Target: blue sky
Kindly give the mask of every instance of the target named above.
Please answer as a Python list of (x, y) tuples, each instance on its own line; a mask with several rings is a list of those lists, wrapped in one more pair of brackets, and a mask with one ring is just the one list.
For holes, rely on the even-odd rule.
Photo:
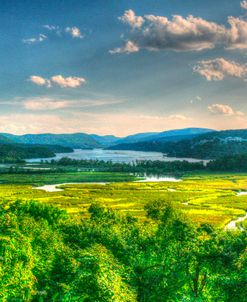
[(246, 102), (247, 82), (247, 1), (231, 0), (187, 0), (151, 1), (143, 0), (93, 1), (73, 0), (61, 1), (1, 0), (0, 16), (2, 25), (0, 31), (1, 38), (0, 57), (0, 132), (23, 133), (54, 132), (58, 133), (77, 132), (123, 135), (149, 131), (163, 131), (169, 129), (194, 126), (219, 129), (247, 127), (247, 106)]

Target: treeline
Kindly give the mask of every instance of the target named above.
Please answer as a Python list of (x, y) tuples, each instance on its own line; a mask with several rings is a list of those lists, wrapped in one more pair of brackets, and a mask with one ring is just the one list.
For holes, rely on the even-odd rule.
[(168, 302), (172, 301), (229, 302), (245, 302), (247, 297), (246, 276), (247, 255), (246, 250), (246, 231), (226, 232), (213, 229), (210, 225), (195, 226), (180, 212), (165, 202), (159, 201), (146, 206), (147, 220), (143, 223), (130, 216), (121, 214), (94, 204), (89, 207), (90, 218), (86, 220), (72, 219), (64, 211), (48, 205), (29, 201), (24, 203), (2, 203), (0, 207), (0, 301), (41, 301), (132, 302)]
[(110, 161), (90, 160), (77, 160), (65, 157), (57, 161), (53, 160), (50, 162), (53, 167), (70, 167), (88, 169), (100, 171), (115, 172), (142, 173), (151, 173), (159, 175), (166, 173), (186, 172), (201, 171), (210, 171), (247, 172), (247, 154), (243, 154), (239, 155), (235, 155), (219, 157), (218, 159), (212, 160), (205, 164), (202, 162), (174, 161), (167, 162), (165, 161), (152, 161), (150, 160), (138, 161), (131, 163), (114, 163)]
[(73, 149), (69, 148), (70, 147), (65, 147), (53, 145), (36, 145), (14, 144), (0, 144), (0, 163), (21, 163), (25, 162), (25, 159), (36, 158), (45, 158), (54, 157), (56, 153), (60, 153), (73, 152)]
[(247, 154), (239, 154), (241, 155), (237, 155), (225, 156), (221, 157), (213, 161), (211, 161), (207, 164), (207, 168), (214, 171), (230, 171), (243, 172), (247, 172)]
[(77, 160), (65, 157), (57, 161), (53, 160), (50, 161), (51, 165), (61, 167), (75, 167), (94, 170), (100, 171), (115, 172), (141, 173), (150, 173), (161, 174), (165, 172), (169, 173), (172, 172), (177, 172), (194, 171), (203, 170), (204, 166), (203, 162), (193, 162), (193, 163), (186, 161), (180, 161), (166, 162), (164, 161), (138, 160), (132, 163), (115, 163), (111, 161), (95, 160)]

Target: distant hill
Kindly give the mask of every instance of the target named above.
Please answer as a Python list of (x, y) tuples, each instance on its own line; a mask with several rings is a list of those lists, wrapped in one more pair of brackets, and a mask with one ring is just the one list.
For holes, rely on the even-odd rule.
[(199, 135), (184, 139), (186, 136), (181, 136), (182, 140), (174, 137), (170, 140), (165, 141), (163, 140), (154, 140), (136, 143), (134, 144), (123, 144), (111, 147), (111, 149), (130, 150), (153, 151), (163, 152), (169, 156), (173, 157), (189, 157), (205, 159), (211, 159), (226, 155), (234, 155), (247, 153), (247, 129), (242, 129), (240, 130), (230, 130), (209, 132), (204, 134)]
[(13, 142), (12, 140), (5, 136), (0, 134), (0, 144), (3, 144), (8, 143), (6, 144)]
[(155, 132), (145, 133), (140, 133), (121, 138), (112, 135), (108, 135), (102, 136), (94, 134), (77, 133), (69, 134), (54, 134), (50, 133), (40, 134), (33, 134), (17, 135), (5, 133), (0, 133), (0, 144), (2, 139), (4, 143), (16, 143), (34, 145), (58, 145), (66, 147), (86, 149), (91, 148), (104, 148), (119, 144), (128, 143), (133, 143), (152, 140), (158, 140), (170, 138), (169, 140), (172, 141), (172, 137), (177, 137), (181, 136), (191, 137), (203, 133), (207, 132), (214, 131), (210, 129), (198, 128), (185, 128), (187, 129), (172, 130), (159, 133)]
[(160, 132), (153, 132), (141, 133), (128, 136), (117, 141), (116, 142), (117, 144), (134, 143), (142, 142), (147, 141), (158, 141), (163, 139), (167, 141), (178, 140), (180, 136), (186, 138), (194, 137), (194, 136), (210, 132), (215, 131), (215, 130), (204, 128), (185, 128), (183, 129), (179, 129), (171, 130)]
[(153, 136), (158, 134), (158, 132), (150, 132), (146, 133), (141, 133), (130, 135), (126, 137), (118, 139), (115, 143), (119, 144), (122, 143), (134, 143), (142, 141), (148, 140)]
[(47, 145), (58, 145), (66, 147), (77, 148), (97, 148), (102, 147), (102, 145), (94, 139), (94, 138), (87, 134), (82, 133), (68, 134), (34, 134), (16, 135), (4, 133), (0, 135), (3, 136), (13, 142), (18, 143), (24, 144)]
[(102, 136), (94, 134), (90, 134), (90, 138), (91, 137), (98, 143), (103, 147), (107, 147), (115, 144), (120, 140), (120, 138), (113, 135), (108, 135)]

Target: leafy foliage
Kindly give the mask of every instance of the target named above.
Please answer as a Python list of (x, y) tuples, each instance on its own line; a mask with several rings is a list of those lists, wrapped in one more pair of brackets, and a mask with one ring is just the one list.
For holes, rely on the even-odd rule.
[[(246, 295), (246, 232), (230, 232), (218, 231), (206, 225), (198, 228), (183, 214), (170, 204), (158, 203), (154, 205), (150, 203), (146, 208), (150, 216), (155, 217), (155, 221), (149, 218), (143, 223), (130, 216), (121, 214), (103, 207), (98, 204), (94, 204), (89, 208), (90, 218), (80, 220), (71, 218), (63, 211), (51, 206), (31, 201), (27, 202), (3, 202), (0, 211), (0, 301), (86, 301), (91, 302), (100, 301), (133, 302), (173, 301), (238, 302), (245, 301)], [(150, 215), (155, 207), (157, 215)]]

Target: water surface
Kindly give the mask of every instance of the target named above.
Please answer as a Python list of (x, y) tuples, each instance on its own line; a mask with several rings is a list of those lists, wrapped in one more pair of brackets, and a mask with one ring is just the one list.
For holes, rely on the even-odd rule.
[(53, 158), (47, 158), (29, 159), (25, 161), (30, 162), (39, 162), (43, 160), (47, 160), (49, 161), (53, 159), (58, 160), (64, 157), (66, 157), (77, 160), (96, 160), (111, 161), (115, 163), (131, 163), (140, 160), (165, 161), (168, 162), (179, 160), (179, 161), (198, 162), (208, 162), (204, 160), (195, 159), (191, 158), (186, 158), (166, 157), (163, 153), (159, 152), (147, 152), (139, 151), (117, 150), (111, 150), (97, 149), (89, 150), (75, 149), (73, 153), (59, 153)]

